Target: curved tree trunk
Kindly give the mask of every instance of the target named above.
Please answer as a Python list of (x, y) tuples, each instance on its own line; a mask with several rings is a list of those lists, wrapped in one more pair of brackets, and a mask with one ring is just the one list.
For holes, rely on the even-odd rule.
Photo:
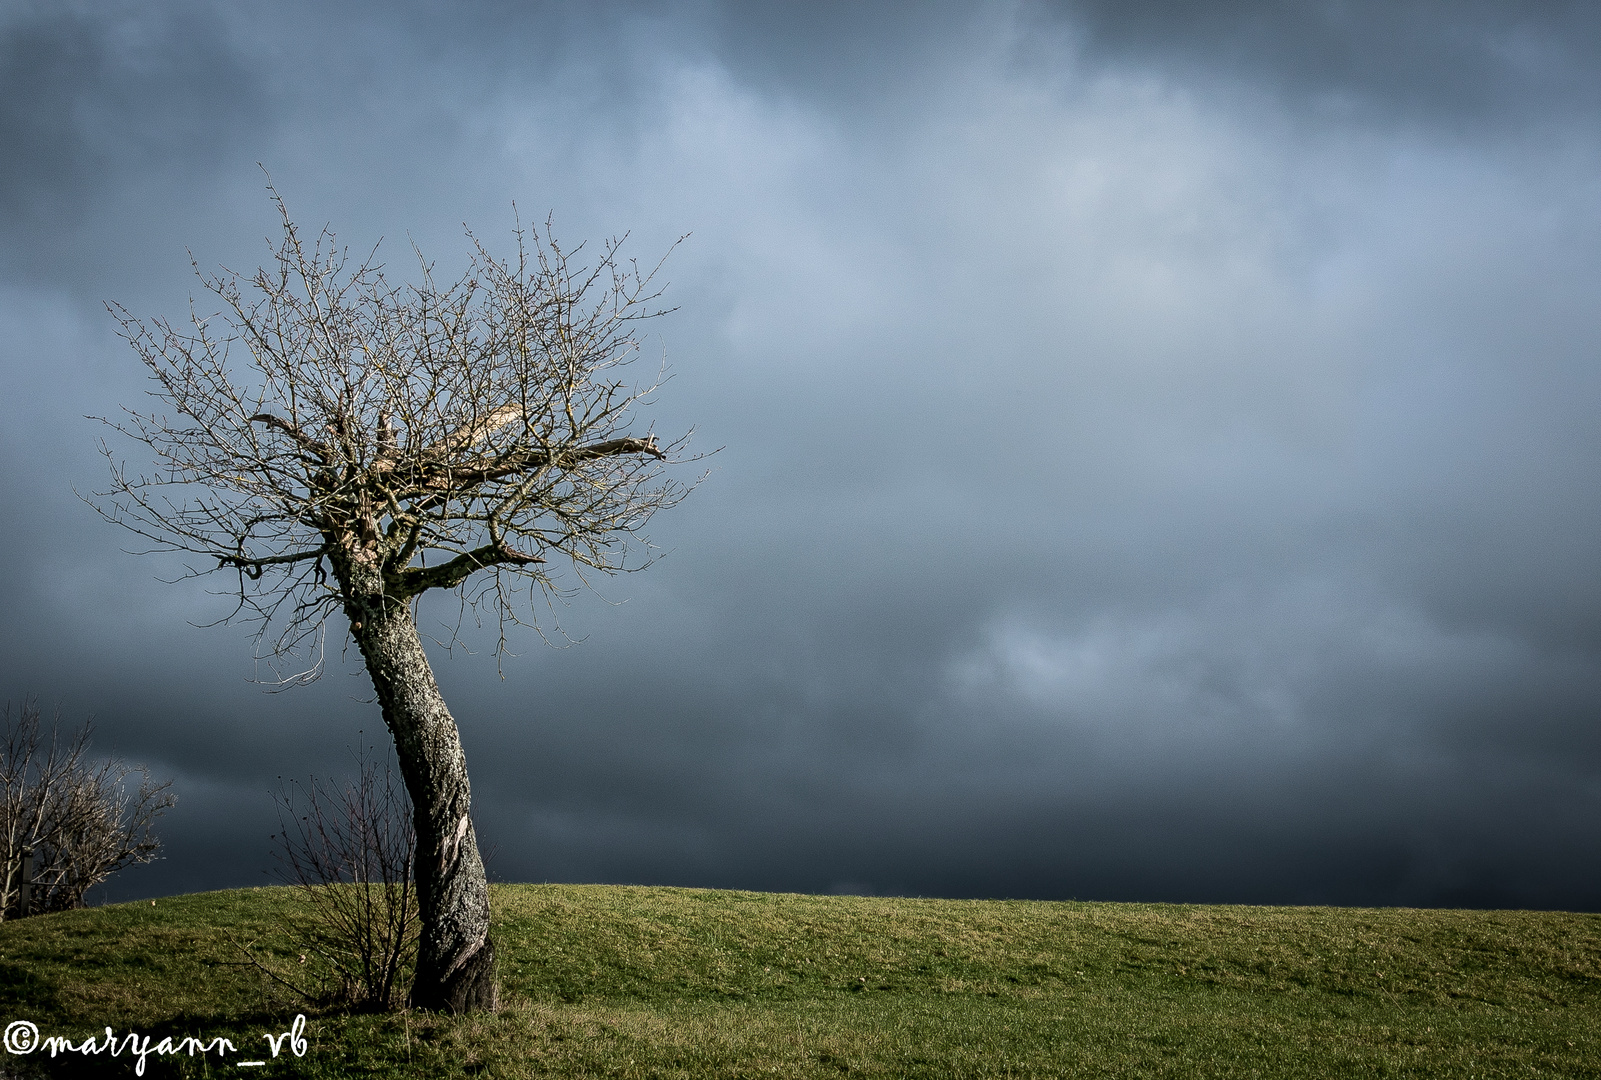
[(421, 922), (417, 970), (410, 1001), (414, 1007), (455, 1012), (493, 1010), (497, 1004), (494, 944), (489, 936), (490, 914), (487, 881), (470, 816), (470, 786), (458, 730), (436, 683), (407, 604), (385, 597), (380, 581), (365, 589), (359, 569), (346, 581), (346, 610), (397, 750), (398, 762), (413, 804), (417, 844), (415, 871)]

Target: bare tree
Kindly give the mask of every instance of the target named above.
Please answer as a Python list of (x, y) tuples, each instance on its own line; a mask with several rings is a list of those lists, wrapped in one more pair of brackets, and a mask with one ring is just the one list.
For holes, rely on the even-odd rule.
[(390, 285), (374, 255), (355, 265), (327, 230), (308, 246), (274, 191), (284, 233), (271, 264), (243, 283), (235, 272), (195, 273), (222, 305), (220, 317), (195, 311), (184, 330), (111, 308), (156, 383), (151, 393), (169, 413), (132, 411), (110, 425), (154, 452), (155, 472), (130, 474), (110, 452), (112, 487), (98, 496), (100, 513), (166, 549), (204, 557), (191, 573), (230, 573), (235, 617), (258, 621), (262, 656), (303, 658), (287, 681), (316, 677), (328, 618), (343, 613), (374, 686), (414, 808), (421, 935), (412, 1004), (455, 1011), (495, 1007), (496, 993), (487, 885), (470, 815), (470, 788), (457, 727), (440, 693), (418, 634), (415, 603), (426, 590), (455, 590), (467, 612), (492, 611), (504, 636), (535, 600), (556, 594), (553, 564), (606, 573), (642, 568), (640, 530), (654, 512), (677, 502), (688, 490), (660, 470), (684, 446), (629, 432), (635, 407), (661, 384), (630, 385), (618, 370), (638, 354), (638, 322), (662, 313), (654, 280), (607, 243), (587, 266), (545, 231), (518, 232), (514, 258), (498, 261), (475, 239), (466, 273), (441, 286), (419, 254), (417, 284)]
[[(37, 703), (25, 701), (15, 715), (7, 702), (0, 747), (0, 920), (80, 907), (88, 890), (127, 865), (153, 861), (160, 846), (153, 833), (154, 820), (175, 803), (169, 782), (154, 784), (146, 770), (111, 758), (96, 764), (89, 758), (91, 725), (87, 722), (67, 741), (62, 740), (58, 714), (46, 742)], [(128, 778), (135, 773), (140, 777), (136, 792), (128, 790)]]

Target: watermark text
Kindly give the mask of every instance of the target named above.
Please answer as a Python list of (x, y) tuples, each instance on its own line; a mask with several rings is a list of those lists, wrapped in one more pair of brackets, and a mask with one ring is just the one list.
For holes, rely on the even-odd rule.
[[(41, 1037), (38, 1027), (29, 1020), (15, 1020), (4, 1028), (3, 1047), (12, 1056), (48, 1051), (52, 1058), (67, 1054), (87, 1056), (106, 1055), (116, 1059), (126, 1054), (136, 1076), (144, 1076), (147, 1058), (184, 1055), (190, 1056), (216, 1054), (219, 1061), (226, 1064), (228, 1055), (240, 1052), (230, 1039), (218, 1036), (209, 1040), (193, 1036), (156, 1038), (131, 1031), (119, 1037), (109, 1026), (104, 1029), (104, 1038), (94, 1034), (77, 1041), (59, 1034)], [(268, 1033), (262, 1036), (273, 1060), (283, 1053), (301, 1057), (307, 1053), (305, 1014), (297, 1014), (289, 1029), (278, 1034)], [(270, 1064), (268, 1059), (233, 1062), (240, 1067), (262, 1067)]]

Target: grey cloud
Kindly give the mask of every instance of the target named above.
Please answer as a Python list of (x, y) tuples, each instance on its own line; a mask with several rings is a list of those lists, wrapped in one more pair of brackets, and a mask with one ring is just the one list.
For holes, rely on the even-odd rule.
[[(496, 247), (514, 200), (578, 238), (632, 227), (643, 259), (693, 230), (667, 267), (679, 312), (655, 327), (677, 374), (650, 417), (666, 432), (698, 423), (712, 479), (650, 532), (669, 553), (655, 568), (557, 610), (579, 645), (555, 652), (526, 634), (500, 674), (479, 633), (437, 666), (472, 762), (480, 830), (499, 876), (961, 895), (1598, 907), (1601, 675), (1596, 406), (1594, 101), (1561, 88), (1588, 68), (1579, 9), (1527, 8), (1519, 25), (1487, 7), (1133, 7), (345, 4), (283, 9), (152, 8), (142, 37), (93, 14), (13, 20), (11, 62), (58, 74), (34, 105), (6, 99), (5, 131), (40, 153), (4, 190), (15, 205), (67, 207), (8, 235), (12, 285), (0, 293), (0, 498), (32, 511), (9, 523), (0, 683), (100, 718), (103, 745), (181, 778), (168, 861), (118, 882), (115, 896), (261, 881), (275, 777), (344, 771), (357, 732), (381, 729), (361, 676), (338, 654), (323, 684), (275, 696), (254, 687), (246, 635), (198, 628), (223, 607), (196, 587), (160, 585), (173, 563), (135, 559), (70, 496), (99, 470), (81, 414), (138, 400), (139, 372), (88, 302), (106, 294), (144, 310), (182, 312), (186, 260), (254, 267), (272, 220), (253, 161), (265, 160), (299, 218), (394, 254), (409, 234), (442, 263), (459, 256), (464, 219)], [(238, 97), (176, 108), (203, 56), (237, 74)], [(1548, 70), (1531, 76), (1507, 48), (1561, 37)], [(1540, 126), (1497, 121), (1560, 97)], [(94, 243), (50, 253), (70, 224)], [(455, 616), (444, 602), (423, 609), (432, 626)]]
[(1332, 117), (1363, 115), (1452, 124), (1507, 119), (1536, 123), (1593, 109), (1597, 104), (1596, 73), (1601, 70), (1601, 18), (1592, 5), (1560, 1), (1509, 5), (1488, 0), (1432, 0), (1320, 2), (1313, 0), (1242, 0), (1226, 3), (1191, 4), (1166, 0), (1067, 0), (1047, 5), (1080, 32), (1092, 55), (1167, 72), (1246, 80)]
[(82, 270), (68, 262), (87, 259), (98, 238), (83, 236), (80, 231), (106, 202), (131, 195), (151, 195), (155, 175), (188, 185), (205, 180), (229, 149), (267, 123), (259, 75), (212, 10), (200, 5), (20, 5), (13, 6), (0, 23), (0, 205), (3, 212), (5, 265), (12, 280), (56, 278)]
[[(1587, 727), (1566, 728), (1560, 746), (1531, 747), (1524, 716), (1559, 717), (1573, 700), (1594, 701), (1597, 676), (1547, 663), (1517, 687), (1505, 677), (1524, 666), (1514, 644), (1452, 639), (1406, 620), (1334, 602), (1323, 605), (1348, 610), (1306, 630), (1307, 598), (1240, 598), (1218, 609), (1139, 621), (1084, 637), (1049, 638), (1019, 660), (1016, 642), (999, 646), (1013, 676), (976, 677), (957, 652), (954, 697), (935, 672), (876, 701), (867, 678), (847, 679), (830, 663), (823, 700), (806, 701), (804, 667), (742, 706), (681, 685), (638, 682), (597, 695), (594, 674), (546, 684), (532, 762), (505, 761), (479, 772), (494, 829), (532, 830), (539, 843), (502, 852), (503, 867), (514, 876), (555, 872), (594, 879), (759, 882), (766, 888), (825, 890), (841, 879), (871, 883), (877, 890), (950, 895), (1116, 895), (1148, 899), (1592, 905), (1599, 880), (1578, 859), (1560, 876), (1530, 871), (1546, 859), (1595, 850), (1587, 767), (1597, 748)], [(706, 738), (697, 715), (746, 718)], [(649, 702), (649, 727), (641, 729), (623, 702)], [(596, 833), (575, 826), (588, 815), (603, 823)], [(1035, 680), (1011, 691), (992, 678)]]

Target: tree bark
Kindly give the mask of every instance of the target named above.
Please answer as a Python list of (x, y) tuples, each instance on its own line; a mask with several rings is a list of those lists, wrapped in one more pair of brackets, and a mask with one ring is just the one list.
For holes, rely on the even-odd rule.
[(410, 998), (413, 1007), (459, 1013), (495, 1009), (498, 1003), (494, 946), (489, 934), (490, 914), (487, 881), (470, 816), (470, 786), (458, 729), (442, 697), (407, 604), (385, 596), (380, 572), (335, 564), (345, 584), (346, 610), (397, 750), (398, 763), (413, 804), (417, 845), (415, 871), (421, 927), (416, 974)]

